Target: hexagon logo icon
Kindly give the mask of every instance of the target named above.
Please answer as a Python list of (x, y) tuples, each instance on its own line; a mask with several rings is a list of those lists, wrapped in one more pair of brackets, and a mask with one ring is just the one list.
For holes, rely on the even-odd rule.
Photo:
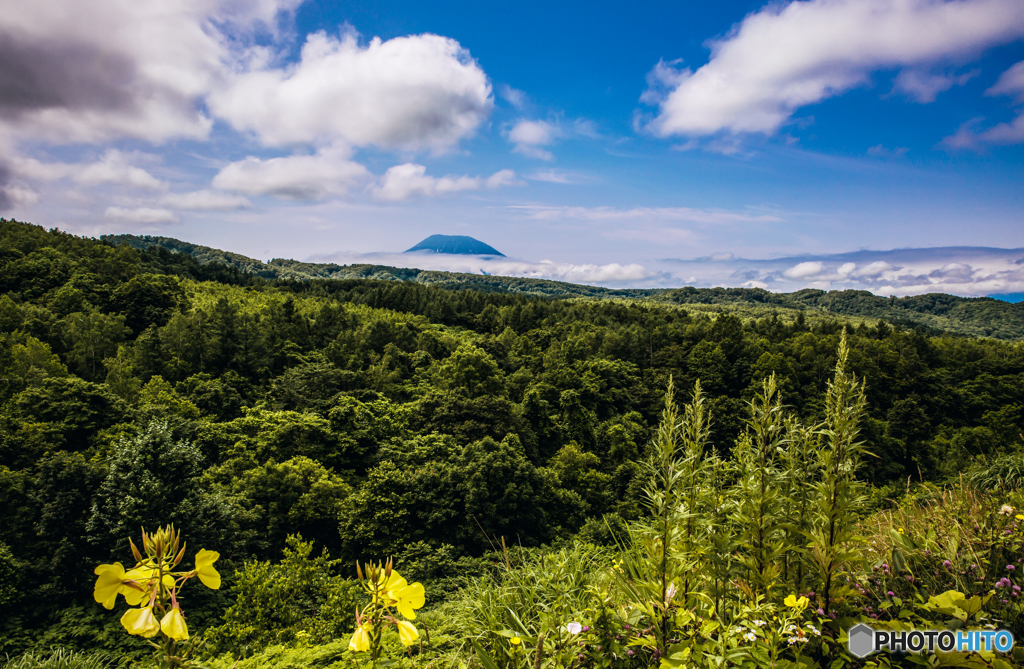
[(874, 646), (873, 642), (874, 634), (873, 629), (862, 623), (851, 628), (848, 632), (848, 651), (853, 655), (859, 658), (863, 658), (874, 651)]

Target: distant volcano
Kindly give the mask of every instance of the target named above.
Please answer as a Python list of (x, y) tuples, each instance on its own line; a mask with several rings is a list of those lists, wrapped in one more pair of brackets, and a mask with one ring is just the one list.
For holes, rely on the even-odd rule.
[(468, 236), (448, 235), (435, 234), (430, 236), (406, 251), (406, 253), (415, 252), (473, 255), (489, 255), (505, 257), (504, 255), (492, 247), (480, 241)]

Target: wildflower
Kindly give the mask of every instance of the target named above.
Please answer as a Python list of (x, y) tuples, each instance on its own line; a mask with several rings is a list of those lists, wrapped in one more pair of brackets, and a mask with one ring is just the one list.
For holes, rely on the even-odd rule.
[(365, 623), (357, 627), (348, 645), (349, 650), (361, 652), (365, 652), (370, 650), (370, 641), (369, 634), (372, 630), (372, 625)]
[(821, 616), (825, 615), (823, 608), (818, 607), (820, 608), (816, 610), (817, 615)]
[(999, 514), (1008, 516), (1014, 513), (1014, 509), (1011, 505), (1003, 504), (1000, 509)]
[(586, 625), (583, 625), (581, 629), (582, 632), (586, 632), (590, 631), (590, 626)]
[(630, 650), (627, 650), (627, 655), (631, 657), (635, 654), (633, 650), (632, 649), (628, 649)]
[(752, 631), (745, 634), (742, 637), (748, 641), (755, 641), (757, 637), (755, 633)]
[(151, 606), (147, 606), (139, 609), (132, 608), (125, 612), (121, 618), (120, 621), (129, 634), (141, 636), (145, 638), (150, 638), (156, 635), (160, 630), (160, 625), (155, 619)]
[(522, 641), (521, 637), (515, 636), (510, 639), (510, 643), (514, 645), (520, 645)]
[(788, 607), (801, 609), (806, 608), (809, 602), (808, 598), (801, 595), (798, 599), (796, 595), (791, 594), (785, 598), (784, 603)]
[(219, 552), (202, 549), (197, 554), (195, 559), (196, 565), (196, 573), (203, 584), (212, 589), (219, 589), (221, 584), (221, 578), (219, 574), (212, 565), (219, 559)]
[(819, 630), (811, 623), (807, 623), (806, 626), (811, 633), (816, 636), (820, 636), (820, 630)]
[(759, 627), (763, 627), (767, 624), (765, 621), (761, 620), (754, 620), (753, 623)]
[(805, 637), (791, 636), (787, 641), (788, 644), (791, 645), (798, 643), (807, 643), (808, 639)]
[(730, 633), (734, 635), (738, 635), (743, 634), (746, 630), (746, 628), (742, 626), (738, 626), (731, 629)]
[[(396, 624), (401, 643), (406, 647), (410, 647), (419, 636), (418, 631), (412, 623), (407, 621), (397, 621)], [(518, 637), (514, 637), (510, 640), (514, 645), (518, 645), (522, 640)]]
[(890, 597), (894, 597), (895, 595), (895, 593), (891, 590), (887, 592), (887, 596)]
[(950, 560), (946, 559), (948, 560), (944, 560), (942, 564), (944, 568), (948, 569), (952, 568), (952, 564)]
[(188, 640), (189, 636), (186, 623), (180, 609), (175, 605), (171, 610), (166, 613), (160, 622), (160, 626), (168, 637), (180, 641)]
[(1011, 564), (1005, 566), (1008, 571), (1015, 571), (1015, 566)]
[(580, 623), (574, 621), (567, 623), (566, 628), (569, 633), (573, 635), (577, 635), (582, 631), (582, 627)]
[(108, 610), (113, 608), (124, 581), (125, 571), (119, 562), (112, 565), (102, 564), (96, 567), (94, 571), (98, 578), (94, 587), (94, 598), (97, 603), (101, 603)]
[(1018, 520), (1024, 520), (1024, 514), (1016, 514), (1015, 517)]

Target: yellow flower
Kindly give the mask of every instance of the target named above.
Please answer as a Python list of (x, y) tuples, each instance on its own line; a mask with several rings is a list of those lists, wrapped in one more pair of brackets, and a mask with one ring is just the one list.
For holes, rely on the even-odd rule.
[(406, 647), (410, 647), (419, 636), (416, 628), (412, 623), (405, 621), (397, 621), (396, 623), (401, 642)]
[(1020, 520), (1024, 520), (1024, 514), (1016, 514), (1015, 517), (1016, 519)]
[(180, 641), (188, 640), (189, 636), (187, 626), (183, 616), (179, 608), (175, 607), (168, 611), (160, 622), (160, 625), (166, 635), (171, 638)]
[(411, 620), (417, 618), (414, 609), (421, 608), (425, 602), (424, 587), (419, 583), (407, 584), (406, 580), (399, 575), (397, 571), (392, 571), (385, 584), (386, 596), (390, 600), (389, 604), (395, 606), (404, 617)]
[[(126, 582), (121, 586), (120, 593), (124, 595), (127, 602), (130, 606), (138, 606), (145, 599), (149, 597), (156, 585), (156, 579), (159, 573), (159, 569), (146, 565), (142, 565), (125, 572), (124, 581), (134, 581), (137, 587)], [(174, 587), (175, 582), (173, 577), (165, 573), (162, 580), (165, 588), (169, 589)]]
[(198, 552), (195, 559), (196, 567), (196, 572), (201, 582), (209, 588), (214, 589), (219, 589), (221, 584), (221, 578), (219, 574), (212, 565), (219, 559), (219, 553), (203, 549)]
[(784, 599), (784, 604), (789, 607), (803, 609), (810, 603), (807, 597), (802, 596), (798, 598), (794, 595), (791, 594)]
[(130, 609), (121, 617), (120, 621), (129, 634), (142, 636), (146, 638), (150, 638), (156, 635), (160, 630), (160, 626), (153, 614), (152, 607), (144, 607), (137, 609)]
[(510, 639), (511, 644), (516, 645), (520, 645), (522, 641), (522, 640), (519, 636), (515, 636)]
[(121, 590), (125, 576), (125, 571), (120, 563), (102, 564), (96, 567), (94, 572), (98, 577), (94, 587), (94, 598), (96, 602), (101, 603), (107, 610), (112, 609), (116, 601), (117, 595)]
[(351, 638), (348, 646), (350, 650), (360, 652), (365, 652), (370, 650), (370, 643), (369, 634), (372, 630), (372, 625), (365, 623), (357, 628)]

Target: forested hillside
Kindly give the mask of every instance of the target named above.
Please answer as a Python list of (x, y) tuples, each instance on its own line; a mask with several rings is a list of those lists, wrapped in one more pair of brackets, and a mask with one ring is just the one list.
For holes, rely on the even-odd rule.
[[(866, 381), (867, 402), (860, 432), (869, 456), (858, 471), (880, 501), (913, 481), (952, 481), (972, 466), (1020, 450), (1024, 418), (1024, 347), (1021, 343), (938, 335), (883, 322), (843, 321), (840, 312), (876, 317), (874, 303), (863, 295), (795, 293), (778, 306), (808, 306), (789, 320), (771, 314), (772, 294), (684, 289), (650, 294), (658, 300), (568, 300), (527, 293), (525, 280), (472, 277), (499, 284), (435, 286), (421, 273), (372, 278), (270, 278), (241, 256), (170, 252), (164, 245), (114, 244), (0, 219), (0, 577), (0, 653), (59, 643), (88, 648), (120, 648), (117, 618), (92, 602), (92, 564), (124, 559), (127, 536), (172, 521), (194, 547), (218, 547), (227, 586), (189, 601), (195, 627), (226, 625), (213, 639), (225, 649), (258, 648), (270, 642), (221, 618), (233, 600), (231, 569), (251, 560), (314, 560), (302, 538), (348, 562), (393, 556), (427, 584), (435, 600), (482, 568), (497, 536), (528, 548), (584, 536), (596, 541), (643, 514), (639, 492), (648, 480), (637, 463), (649, 453), (671, 377), (683, 403), (699, 378), (713, 419), (708, 443), (713, 452), (728, 459), (763, 379), (774, 374), (785, 406), (809, 425), (822, 419), (842, 331), (850, 339), (849, 371)], [(927, 296), (894, 301), (896, 311), (971, 324), (996, 302)], [(712, 295), (746, 303), (763, 294), (766, 310), (760, 319), (688, 308)], [(1003, 337), (1020, 324), (1019, 311), (1012, 318), (992, 326)], [(350, 630), (350, 601), (338, 594), (339, 619)], [(576, 289), (628, 297), (630, 292)]]
[(804, 312), (806, 318), (844, 316), (860, 319), (881, 320), (914, 328), (919, 326), (933, 332), (1016, 340), (1024, 339), (1024, 302), (1013, 304), (991, 298), (966, 298), (939, 293), (899, 298), (877, 296), (867, 291), (827, 291), (807, 289), (788, 294), (748, 288), (608, 289), (546, 280), (408, 269), (366, 264), (346, 265), (307, 263), (276, 258), (267, 263), (236, 254), (163, 237), (124, 235), (107, 235), (102, 239), (114, 244), (126, 244), (140, 250), (155, 246), (191, 255), (202, 263), (222, 263), (267, 279), (368, 279), (394, 281), (410, 281), (453, 288), (565, 298), (636, 300), (688, 306), (692, 312), (735, 313), (743, 317), (761, 317), (773, 313), (791, 319)]

